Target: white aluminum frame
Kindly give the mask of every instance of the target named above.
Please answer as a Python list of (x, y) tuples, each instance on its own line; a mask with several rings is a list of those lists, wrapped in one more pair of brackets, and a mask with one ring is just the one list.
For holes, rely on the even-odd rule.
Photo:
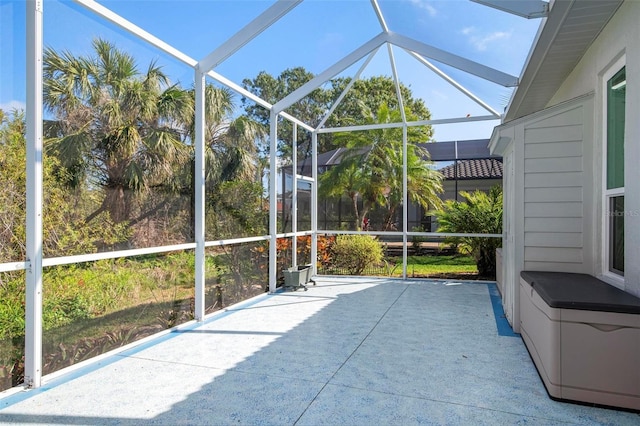
[[(406, 231), (406, 236), (436, 237), (440, 238), (453, 237), (486, 238), (502, 238), (504, 234), (464, 233), (456, 233), (434, 232), (420, 232)], [(358, 235), (363, 234), (381, 236), (403, 236), (405, 232), (399, 231), (370, 231), (366, 232), (358, 231), (334, 230), (328, 230), (322, 229), (317, 231), (318, 234), (329, 235)]]
[(215, 68), (226, 59), (232, 55), (246, 44), (252, 40), (302, 2), (302, 0), (279, 0), (271, 6), (247, 25), (230, 38), (223, 44), (217, 48), (198, 63), (202, 69), (211, 70)]
[(317, 204), (318, 190), (317, 184), (318, 180), (318, 163), (317, 140), (318, 133), (315, 131), (311, 133), (312, 139), (312, 178), (313, 182), (312, 185), (311, 208), (311, 232), (312, 230), (311, 239), (311, 249), (310, 258), (312, 265), (312, 274), (317, 276), (317, 248), (318, 226)]
[[(212, 51), (201, 60), (197, 61), (93, 0), (73, 0), (96, 16), (101, 17), (190, 67), (194, 70), (196, 100), (195, 115), (195, 224), (195, 242), (176, 245), (43, 259), (42, 249), (42, 202), (43, 196), (42, 143), (43, 101), (42, 96), (43, 0), (28, 0), (26, 18), (27, 72), (26, 142), (27, 182), (26, 257), (25, 261), (0, 264), (0, 273), (26, 269), (25, 386), (36, 388), (42, 386), (42, 277), (43, 267), (182, 250), (195, 250), (196, 261), (195, 280), (195, 316), (198, 321), (204, 320), (205, 264), (206, 247), (262, 241), (269, 241), (269, 292), (276, 292), (277, 238), (294, 238), (300, 235), (312, 236), (311, 255), (313, 273), (317, 275), (317, 239), (319, 234), (359, 234), (363, 232), (318, 230), (317, 198), (318, 160), (317, 142), (318, 134), (340, 131), (352, 131), (399, 127), (403, 128), (403, 155), (406, 160), (408, 127), (493, 120), (501, 117), (497, 112), (430, 63), (425, 57), (430, 58), (506, 87), (518, 85), (518, 78), (434, 47), (390, 31), (376, 0), (370, 0), (381, 27), (382, 32), (293, 92), (273, 105), (212, 70), (218, 65), (296, 7), (303, 0), (279, 0), (224, 43)], [(205, 109), (204, 96), (207, 76), (270, 111), (269, 222), (269, 235), (206, 242), (204, 185), (205, 181)], [(380, 47), (386, 43), (399, 103), (402, 107), (399, 79), (392, 46), (398, 46), (488, 111), (491, 115), (408, 122), (401, 107), (402, 122), (377, 125), (323, 128), (327, 119), (365, 69)], [(293, 145), (295, 153), (298, 127), (312, 133), (312, 178), (294, 175), (294, 192), (293, 197), (294, 219), (291, 233), (277, 234), (277, 120), (279, 116), (294, 123)], [(330, 79), (367, 55), (366, 59), (349, 85), (315, 128), (283, 111)], [(438, 236), (502, 237), (497, 234), (417, 233), (407, 230), (407, 165), (405, 160), (403, 167), (403, 232), (365, 232), (371, 235), (397, 235), (403, 238), (403, 278), (406, 278), (407, 252), (407, 240), (409, 236)], [(297, 181), (311, 182), (311, 231), (297, 232)], [(294, 250), (293, 261), (295, 265), (297, 255)], [(293, 168), (297, 173), (297, 158)]]
[(274, 104), (272, 108), (276, 111), (280, 112), (292, 105), (332, 78), (352, 65), (365, 56), (369, 54), (383, 44), (387, 40), (387, 36), (384, 32), (379, 34), (343, 58), (279, 101)]
[[(292, 204), (291, 208), (292, 212), (292, 233), (297, 235), (297, 202), (298, 184), (297, 161), (297, 125), (293, 124), (292, 131)], [(291, 265), (292, 267), (297, 265), (297, 236), (292, 237), (292, 258)], [(284, 200), (284, 192), (283, 194), (283, 202)]]
[(493, 115), (494, 115), (496, 119), (501, 119), (501, 114), (461, 85), (433, 64), (415, 52), (409, 51), (405, 49), (406, 52), (428, 68), (466, 96)]
[(270, 114), (270, 140), (269, 183), (269, 233), (270, 237), (269, 250), (269, 293), (275, 293), (277, 286), (277, 240), (278, 236), (277, 231), (277, 114), (272, 107)]
[(408, 255), (408, 249), (407, 245), (408, 239), (408, 205), (409, 207), (408, 199), (408, 166), (407, 162), (408, 140), (408, 128), (406, 125), (402, 127), (403, 135), (402, 133), (403, 166), (402, 175), (403, 185), (403, 257), (402, 278), (406, 279), (407, 275)]
[(25, 367), (24, 384), (31, 389), (41, 387), (42, 377), (42, 284), (43, 239), (42, 218), (43, 184), (42, 152), (43, 148), (43, 72), (42, 68), (43, 52), (43, 0), (28, 0), (26, 7), (27, 74), (26, 85), (27, 89), (26, 122), (26, 259), (28, 266), (26, 271), (25, 330)]
[(197, 321), (203, 321), (205, 313), (205, 243), (206, 239), (205, 224), (205, 178), (206, 174), (205, 167), (205, 142), (206, 124), (205, 101), (206, 79), (204, 74), (198, 65), (195, 69), (195, 138), (194, 142), (195, 148), (195, 165), (194, 169), (195, 205), (194, 211), (195, 221), (195, 241), (196, 245), (195, 254), (195, 317)]
[(516, 77), (443, 50), (393, 32), (387, 32), (386, 41), (390, 43), (445, 64), (505, 87), (515, 87), (518, 83), (518, 77)]
[(471, 0), (471, 1), (522, 17), (529, 19), (540, 18), (544, 18), (548, 16), (550, 6), (550, 2), (546, 2), (541, 0), (521, 0), (517, 1), (509, 0)]
[(353, 131), (370, 130), (386, 128), (397, 128), (402, 127), (405, 125), (409, 127), (417, 126), (434, 125), (454, 124), (467, 122), (488, 121), (493, 121), (498, 119), (492, 115), (488, 115), (484, 116), (466, 117), (442, 119), (415, 121), (404, 123), (387, 123), (367, 125), (361, 125), (347, 126), (339, 128), (325, 128), (315, 130), (319, 133), (327, 133), (338, 132)]

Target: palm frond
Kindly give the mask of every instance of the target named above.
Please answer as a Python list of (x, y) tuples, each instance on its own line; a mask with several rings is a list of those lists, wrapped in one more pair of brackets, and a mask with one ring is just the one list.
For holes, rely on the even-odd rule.
[(133, 161), (128, 163), (125, 169), (123, 177), (126, 183), (127, 187), (137, 192), (140, 192), (147, 189), (147, 182), (145, 170), (138, 162)]
[(55, 155), (64, 167), (71, 167), (84, 162), (91, 149), (91, 135), (85, 132), (69, 134), (59, 138), (46, 139), (44, 144), (45, 152), (49, 155)]

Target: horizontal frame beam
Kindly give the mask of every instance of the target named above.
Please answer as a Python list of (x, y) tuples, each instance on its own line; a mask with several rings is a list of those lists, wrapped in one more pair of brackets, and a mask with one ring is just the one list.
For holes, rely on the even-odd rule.
[(350, 66), (383, 44), (386, 40), (387, 35), (383, 32), (376, 36), (334, 64), (273, 105), (273, 110), (278, 113), (292, 105)]
[(518, 77), (513, 76), (457, 55), (401, 35), (393, 32), (388, 32), (387, 41), (392, 44), (414, 52), (437, 61), (505, 87), (514, 87), (518, 85)]
[[(484, 121), (499, 120), (500, 118), (493, 115), (486, 115), (482, 116), (477, 116), (443, 119), (428, 120), (407, 122), (406, 126), (411, 127), (425, 125), (436, 125), (462, 123)], [(352, 131), (362, 131), (389, 128), (397, 128), (405, 126), (405, 123), (398, 122), (396, 123), (387, 123), (367, 125), (363, 125), (349, 126), (337, 128), (330, 128), (318, 129), (316, 133), (330, 133)]]
[[(484, 238), (502, 238), (504, 234), (493, 234), (471, 233), (451, 233), (429, 232), (407, 232), (406, 235), (411, 236), (438, 237), (440, 238), (455, 237)], [(405, 234), (400, 231), (355, 231), (333, 230), (318, 230), (317, 233), (327, 235), (359, 235), (402, 236)]]
[(138, 38), (149, 43), (182, 62), (191, 67), (196, 67), (197, 61), (175, 48), (129, 21), (107, 8), (93, 0), (73, 0), (77, 3), (125, 30)]

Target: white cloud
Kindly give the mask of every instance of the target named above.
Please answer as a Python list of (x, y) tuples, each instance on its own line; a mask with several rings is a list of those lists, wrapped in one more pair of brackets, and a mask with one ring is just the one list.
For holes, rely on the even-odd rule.
[(11, 101), (4, 103), (0, 103), (0, 109), (1, 109), (6, 113), (12, 112), (14, 110), (25, 110), (27, 105), (23, 102), (15, 100), (11, 100)]
[(470, 43), (479, 51), (486, 51), (489, 47), (489, 45), (501, 40), (509, 40), (512, 35), (512, 31), (496, 31), (488, 33), (481, 33), (474, 27), (466, 27), (461, 30), (462, 34), (467, 36)]
[(418, 8), (422, 9), (427, 11), (427, 12), (431, 17), (435, 17), (438, 13), (437, 9), (427, 1), (423, 0), (410, 0), (411, 3)]
[(432, 91), (431, 89), (431, 94), (435, 97), (436, 97), (442, 100), (448, 100), (449, 98), (449, 96), (445, 93), (439, 90), (433, 89)]

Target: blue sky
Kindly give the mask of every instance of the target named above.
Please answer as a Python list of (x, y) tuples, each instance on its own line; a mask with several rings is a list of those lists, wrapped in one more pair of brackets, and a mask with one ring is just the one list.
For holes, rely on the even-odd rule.
[[(219, 66), (216, 71), (238, 84), (245, 78), (252, 78), (264, 70), (276, 76), (288, 67), (302, 66), (315, 73), (319, 73), (379, 33), (381, 29), (369, 0), (307, 0)], [(538, 27), (539, 20), (528, 20), (464, 0), (380, 0), (380, 6), (390, 30), (514, 75), (519, 75)], [(100, 3), (196, 60), (200, 60), (271, 5), (272, 1), (230, 0), (99, 0)], [(91, 39), (102, 37), (113, 41), (118, 47), (135, 55), (142, 71), (154, 58), (173, 79), (188, 87), (193, 83), (193, 72), (190, 68), (101, 19), (71, 1), (44, 0), (45, 46), (68, 50), (77, 55), (91, 53)], [(24, 106), (25, 84), (24, 0), (0, 0), (0, 108), (7, 109)], [(437, 77), (400, 49), (393, 49), (401, 81), (412, 88), (414, 96), (423, 98), (435, 118), (447, 118), (471, 115), (486, 115), (485, 111)], [(436, 63), (442, 69), (498, 111), (502, 111), (510, 95), (510, 90)], [(474, 125), (436, 126), (435, 135), (437, 140), (488, 138), (496, 122), (482, 122)], [(386, 49), (382, 49), (365, 71), (364, 76), (390, 74), (390, 67)], [(343, 76), (354, 75), (361, 61), (344, 72)]]

